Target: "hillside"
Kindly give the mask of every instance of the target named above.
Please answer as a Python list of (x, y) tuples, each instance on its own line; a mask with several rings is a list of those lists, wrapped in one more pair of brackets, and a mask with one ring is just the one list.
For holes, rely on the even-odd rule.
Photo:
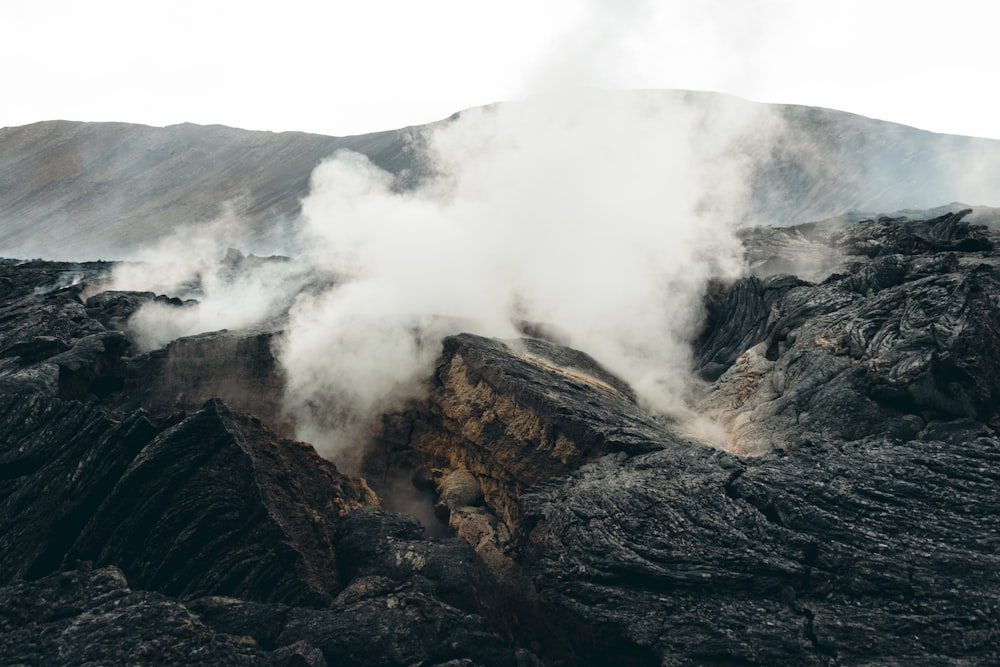
[(241, 220), (247, 234), (242, 241), (248, 246), (273, 244), (287, 229), (288, 222), (298, 214), (299, 200), (308, 192), (310, 175), (321, 160), (344, 148), (365, 153), (383, 167), (397, 171), (409, 167), (402, 130), (344, 138), (298, 133), (255, 132), (219, 126), (178, 125), (161, 128), (120, 123), (86, 123), (52, 121), (0, 130), (0, 252), (1, 256), (92, 259), (126, 257), (180, 225), (206, 223), (225, 213), (227, 208)]
[[(312, 134), (255, 132), (219, 126), (176, 125), (162, 128), (116, 123), (46, 122), (0, 129), (0, 257), (82, 260), (127, 258), (180, 225), (203, 225), (225, 214), (239, 221), (240, 232), (232, 244), (255, 252), (285, 252), (314, 168), (340, 148), (366, 154), (374, 163), (395, 174), (408, 173), (403, 185), (419, 180), (425, 166), (412, 146), (426, 126), (348, 137), (332, 137)], [(991, 186), (1000, 180), (1000, 141), (937, 134), (839, 111), (789, 105), (762, 105), (708, 93), (673, 91), (633, 91), (607, 95), (650, 97), (677, 103), (698, 113), (724, 98), (749, 110), (764, 110), (781, 125), (777, 138), (762, 128), (759, 138), (752, 135), (741, 147), (756, 166), (751, 178), (752, 196), (743, 222), (788, 225), (859, 211), (876, 214), (908, 207), (923, 209), (958, 201), (970, 205), (999, 205)], [(668, 113), (660, 120), (665, 128), (673, 121)], [(719, 122), (706, 111), (705, 123)]]

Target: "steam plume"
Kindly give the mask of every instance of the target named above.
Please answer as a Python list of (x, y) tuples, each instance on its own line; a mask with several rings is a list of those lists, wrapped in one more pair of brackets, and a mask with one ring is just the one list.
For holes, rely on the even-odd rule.
[(702, 290), (709, 277), (736, 277), (743, 269), (741, 247), (732, 230), (749, 200), (748, 178), (778, 123), (763, 108), (719, 95), (692, 105), (682, 93), (583, 93), (468, 111), (423, 135), (424, 157), (433, 175), (411, 191), (398, 188), (393, 178), (356, 153), (339, 153), (314, 171), (311, 194), (303, 203), (305, 231), (317, 252), (313, 261), (338, 270), (343, 282), (320, 295), (301, 298), (292, 310), (281, 357), (287, 370), (289, 406), (304, 436), (336, 459), (356, 443), (374, 415), (417, 390), (419, 380), (428, 375), (440, 335), (454, 329), (510, 337), (519, 318), (549, 323), (568, 333), (566, 343), (587, 351), (632, 384), (649, 410), (689, 419), (683, 396), (690, 384), (688, 342), (697, 323)]
[(129, 319), (128, 327), (139, 352), (157, 349), (180, 337), (227, 328), (236, 329), (254, 326), (283, 314), (300, 291), (318, 276), (312, 267), (288, 261), (257, 261), (250, 267), (242, 267), (243, 255), (230, 249), (230, 245), (245, 246), (246, 226), (230, 207), (224, 207), (227, 211), (213, 221), (181, 227), (136, 255), (135, 261), (116, 264), (110, 280), (93, 289), (149, 291), (192, 300), (187, 307), (182, 308), (158, 302), (147, 303)]

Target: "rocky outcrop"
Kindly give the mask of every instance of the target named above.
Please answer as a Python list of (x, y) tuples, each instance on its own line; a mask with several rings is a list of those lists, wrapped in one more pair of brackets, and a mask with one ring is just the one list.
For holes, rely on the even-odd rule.
[(124, 371), (120, 360), (129, 344), (121, 331), (110, 330), (99, 321), (90, 317), (81, 298), (81, 281), (100, 279), (111, 267), (107, 264), (68, 264), (35, 262), (23, 264), (0, 263), (0, 279), (5, 287), (0, 294), (0, 390), (7, 392), (38, 392), (69, 399), (101, 400), (122, 388)]
[(166, 415), (179, 410), (191, 412), (213, 397), (220, 397), (236, 411), (256, 416), (282, 435), (291, 436), (295, 430), (284, 414), (283, 402), (285, 381), (273, 347), (280, 333), (265, 329), (258, 330), (220, 331), (176, 339), (162, 349), (128, 358), (125, 364), (125, 390), (128, 396), (153, 414)]
[[(87, 281), (80, 282), (79, 265), (4, 263), (9, 288), (0, 301), (8, 325), (2, 331), (7, 369), (0, 395), (0, 591), (0, 634), (9, 647), (3, 661), (75, 664), (80, 660), (116, 664), (134, 662), (308, 665), (434, 664), (475, 659), (478, 664), (513, 666), (517, 662), (507, 613), (497, 602), (495, 579), (468, 544), (458, 538), (428, 541), (416, 520), (374, 509), (379, 500), (364, 482), (345, 477), (307, 445), (277, 438), (259, 417), (240, 414), (212, 395), (221, 395), (264, 418), (274, 418), (282, 384), (271, 350), (271, 331), (218, 332), (176, 341), (162, 351), (130, 356), (128, 319), (150, 301), (183, 308), (184, 303), (147, 293), (101, 292), (82, 300)], [(90, 380), (70, 393), (73, 372)], [(120, 345), (104, 352), (94, 341), (117, 340)], [(110, 378), (118, 381), (102, 393), (93, 388)], [(100, 279), (108, 267), (101, 264), (89, 279)]]
[(177, 665), (205, 664), (220, 665), (293, 665), (310, 663), (272, 657), (247, 636), (222, 634), (202, 622), (180, 602), (157, 593), (131, 590), (122, 572), (113, 567), (90, 571), (72, 571), (53, 574), (37, 581), (15, 583), (0, 588), (0, 663), (7, 665), (45, 664), (60, 665), (114, 665), (137, 664)]
[(430, 400), (406, 413), (388, 417), (381, 444), (366, 462), (366, 469), (377, 478), (391, 473), (392, 468), (406, 465), (469, 471), (476, 479), (488, 504), (512, 531), (518, 525), (517, 498), (527, 488), (552, 477), (567, 474), (586, 461), (612, 451), (636, 453), (655, 448), (658, 439), (670, 436), (663, 426), (639, 409), (629, 388), (585, 354), (537, 338), (503, 342), (467, 334), (445, 338)]
[(376, 577), (360, 580), (327, 608), (307, 608), (222, 597), (183, 600), (131, 587), (120, 569), (107, 567), (91, 570), (72, 570), (0, 587), (0, 663), (67, 665), (96, 664), (231, 665), (271, 665), (279, 667), (342, 665), (348, 666), (477, 664), (513, 667), (532, 663), (528, 651), (514, 652), (481, 618), (444, 603), (431, 595), (402, 587), (399, 581)]
[[(25, 392), (95, 402), (110, 407), (142, 407), (160, 419), (180, 411), (196, 412), (210, 399), (219, 397), (238, 412), (255, 415), (283, 435), (290, 436), (293, 429), (283, 414), (284, 379), (271, 347), (279, 334), (274, 328), (236, 331), (221, 331), (177, 339), (162, 349), (136, 355), (128, 320), (144, 306), (152, 304), (168, 308), (196, 307), (198, 303), (146, 292), (104, 291), (93, 293), (109, 275), (113, 264), (103, 263), (9, 262), (0, 264), (0, 279), (7, 288), (0, 294), (0, 390), (12, 393)], [(239, 263), (246, 270), (270, 260), (242, 257)]]
[[(535, 337), (503, 342), (466, 334), (446, 338), (425, 398), (384, 419), (384, 430), (364, 464), (373, 488), (388, 490), (401, 479), (427, 494), (426, 510), (455, 535), (430, 539), (415, 518), (381, 508), (366, 483), (345, 477), (306, 445), (278, 438), (264, 422), (213, 399), (193, 407), (194, 396), (225, 392), (230, 378), (247, 394), (277, 388), (268, 332), (221, 332), (177, 341), (164, 351), (130, 356), (126, 320), (151, 294), (98, 294), (84, 303), (75, 289), (49, 280), (38, 293), (7, 264), (0, 404), (0, 661), (55, 663), (200, 660), (222, 664), (467, 665), (722, 665), (991, 664), (1000, 662), (1000, 496), (1000, 437), (996, 435), (1000, 322), (994, 234), (957, 213), (925, 219), (889, 219), (745, 232), (755, 274), (731, 285), (714, 285), (706, 298), (705, 328), (693, 345), (697, 371), (708, 384), (699, 407), (729, 427), (732, 452), (679, 436), (671, 422), (644, 414), (631, 390), (587, 355)], [(805, 243), (828, 263), (808, 278), (771, 272), (791, 266)], [(99, 381), (128, 376), (113, 389), (98, 392)], [(55, 384), (27, 379), (45, 376), (47, 363), (55, 369)]]
[(995, 361), (1000, 353), (1000, 290), (992, 238), (981, 228), (965, 224), (962, 212), (927, 221), (882, 220), (845, 227), (829, 241), (843, 257), (841, 267), (817, 285), (787, 277), (747, 278), (709, 306), (708, 326), (698, 349), (703, 377), (719, 378), (701, 407), (718, 416), (728, 426), (733, 450), (753, 454), (776, 448), (788, 449), (817, 438), (857, 439), (873, 435), (904, 439), (935, 437), (939, 430), (960, 427), (968, 438), (991, 431), (1000, 395), (1000, 374)]
[(344, 477), (306, 445), (279, 440), (257, 422), (235, 415), (219, 401), (209, 402), (203, 410), (165, 429), (137, 411), (117, 421), (88, 406), (36, 396), (0, 396), (4, 468), (0, 509), (4, 582), (19, 577), (35, 578), (82, 561), (119, 566), (134, 585), (178, 596), (221, 595), (307, 604), (327, 603), (342, 589), (332, 540), (338, 521), (351, 510), (376, 500), (364, 484)]
[[(481, 665), (515, 665), (506, 611), (497, 607), (494, 578), (466, 543), (458, 539), (428, 541), (414, 519), (377, 510), (377, 499), (363, 482), (346, 478), (307, 445), (278, 439), (256, 420), (234, 414), (218, 400), (173, 425), (156, 422), (140, 410), (116, 419), (89, 405), (34, 394), (0, 395), (0, 432), (5, 434), (0, 452), (0, 585), (0, 632), (12, 648), (2, 655), (70, 665), (81, 656), (118, 665), (162, 652), (161, 662), (183, 662), (193, 652), (224, 664), (433, 664), (472, 657)], [(95, 572), (72, 570), (81, 566), (112, 566)], [(111, 642), (111, 636), (135, 641), (136, 647)]]
[(92, 317), (109, 329), (127, 331), (128, 320), (145, 305), (151, 302), (156, 302), (170, 306), (179, 307), (192, 304), (192, 302), (185, 303), (179, 299), (155, 294), (151, 292), (142, 292), (110, 290), (100, 292), (88, 297), (85, 303), (88, 316)]
[(207, 624), (221, 633), (250, 635), (263, 648), (314, 647), (329, 664), (345, 665), (474, 664), (505, 666), (532, 664), (530, 652), (511, 649), (510, 639), (492, 606), (494, 584), (466, 543), (456, 539), (429, 541), (422, 538), (423, 530), (413, 518), (366, 507), (348, 516), (338, 531), (338, 562), (349, 583), (331, 604), (322, 608), (307, 608), (216, 597), (196, 599), (186, 604)]
[(368, 462), (371, 469), (388, 460), (414, 467), (416, 481), (436, 493), (438, 514), (479, 553), (541, 644), (546, 659), (588, 664), (981, 664), (1000, 660), (995, 640), (1000, 628), (994, 572), (999, 563), (996, 485), (1000, 478), (1000, 439), (995, 434), (996, 292), (992, 236), (956, 214), (932, 220), (877, 220), (823, 231), (832, 272), (817, 284), (786, 275), (752, 277), (731, 286), (716, 286), (708, 297), (706, 329), (696, 346), (701, 375), (714, 381), (703, 404), (732, 428), (734, 449), (762, 457), (737, 456), (678, 437), (669, 426), (640, 413), (626, 392), (602, 376), (593, 361), (572, 360), (555, 344), (530, 340), (502, 343), (464, 335), (447, 339), (427, 403), (387, 419), (383, 445)]

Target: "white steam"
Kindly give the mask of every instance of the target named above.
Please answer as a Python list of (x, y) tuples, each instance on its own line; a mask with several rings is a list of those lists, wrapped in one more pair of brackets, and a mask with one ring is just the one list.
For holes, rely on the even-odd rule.
[(393, 177), (356, 153), (339, 153), (314, 171), (311, 194), (303, 203), (304, 226), (319, 265), (336, 270), (345, 280), (321, 295), (301, 298), (292, 310), (281, 355), (288, 377), (288, 406), (303, 436), (331, 457), (343, 459), (379, 413), (418, 390), (419, 381), (429, 375), (442, 334), (466, 330), (493, 336), (513, 336), (517, 319), (547, 323), (568, 334), (566, 343), (587, 352), (632, 384), (648, 409), (688, 420), (685, 393), (691, 385), (689, 341), (698, 323), (702, 291), (710, 277), (732, 278), (743, 272), (742, 247), (733, 232), (749, 200), (748, 180), (757, 162), (768, 157), (768, 141), (779, 125), (766, 108), (721, 96), (701, 97), (693, 104), (682, 93), (603, 93), (544, 98), (470, 111), (425, 133), (425, 161), (435, 175), (413, 190), (398, 190)]
[(247, 234), (244, 223), (228, 206), (225, 214), (211, 222), (180, 227), (139, 254), (136, 261), (116, 264), (109, 281), (98, 286), (102, 290), (148, 291), (198, 302), (181, 307), (159, 302), (146, 303), (128, 320), (128, 328), (139, 352), (157, 349), (177, 338), (210, 331), (247, 328), (283, 314), (306, 283), (316, 277), (312, 269), (297, 262), (249, 260), (253, 266), (245, 266), (241, 253), (231, 254), (230, 247), (243, 245)]

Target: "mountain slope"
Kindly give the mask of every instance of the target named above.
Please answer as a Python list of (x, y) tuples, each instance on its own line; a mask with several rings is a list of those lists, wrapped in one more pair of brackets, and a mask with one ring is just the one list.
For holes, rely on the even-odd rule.
[[(412, 141), (429, 125), (342, 138), (310, 134), (254, 132), (219, 126), (176, 125), (162, 128), (116, 123), (49, 122), (0, 129), (0, 256), (79, 260), (125, 258), (181, 225), (202, 225), (228, 213), (238, 222), (232, 244), (256, 252), (288, 252), (286, 242), (316, 165), (339, 149), (357, 150), (391, 173), (409, 175), (404, 184), (420, 178), (423, 165)], [(624, 96), (661, 114), (664, 128), (671, 124), (669, 109), (684, 108), (704, 113), (704, 123), (716, 123), (708, 109), (723, 100), (739, 113), (767, 111), (771, 124), (738, 146), (756, 166), (751, 178), (752, 197), (745, 222), (787, 225), (826, 218), (850, 211), (889, 212), (905, 207), (926, 208), (957, 201), (972, 205), (1000, 205), (990, 187), (1000, 180), (1000, 141), (932, 133), (839, 111), (790, 105), (762, 105), (712, 93), (676, 91), (632, 91), (603, 94)]]
[(343, 148), (363, 152), (384, 168), (399, 171), (408, 166), (403, 130), (343, 138), (297, 133), (254, 132), (219, 126), (177, 125), (161, 128), (119, 123), (84, 123), (53, 121), (0, 130), (0, 256), (121, 257), (180, 225), (206, 223), (225, 213), (228, 205), (248, 229), (250, 239), (281, 235), (282, 223), (297, 215), (299, 201), (308, 191), (310, 173), (322, 159)]

